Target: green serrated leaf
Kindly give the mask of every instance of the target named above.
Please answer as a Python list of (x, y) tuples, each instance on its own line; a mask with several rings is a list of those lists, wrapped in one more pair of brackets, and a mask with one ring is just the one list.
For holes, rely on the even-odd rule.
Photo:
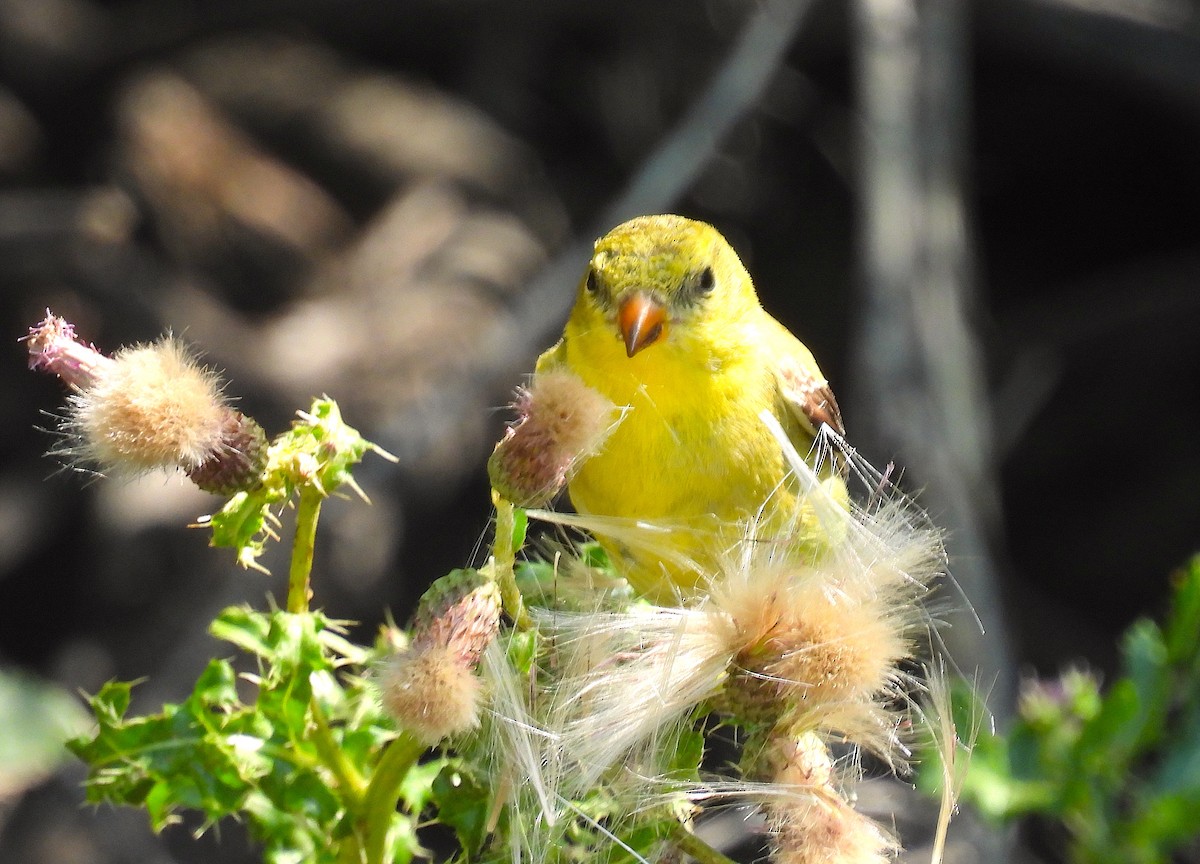
[(271, 632), (271, 617), (246, 605), (225, 608), (209, 626), (209, 631), (214, 637), (231, 643), (246, 652), (261, 657), (270, 657), (274, 652), (274, 646), (269, 640)]
[(430, 787), (432, 797), (437, 806), (439, 821), (454, 829), (460, 843), (469, 856), (480, 849), (486, 836), (487, 821), (492, 807), (491, 796), (487, 789), (476, 781), (461, 765), (448, 764), (437, 774)]
[(270, 614), (268, 634), (265, 641), (273, 667), (271, 675), (289, 677), (301, 673), (306, 675), (314, 671), (332, 669), (332, 663), (323, 650), (320, 634), (328, 625), (327, 620), (318, 612), (291, 613), (276, 609)]
[(199, 524), (211, 530), (210, 545), (219, 548), (234, 548), (237, 553), (237, 562), (243, 567), (260, 569), (257, 560), (261, 555), (269, 538), (273, 535), (271, 507), (285, 502), (291, 496), (291, 489), (278, 482), (266, 482), (253, 490), (236, 493), (218, 512), (200, 520)]
[(211, 660), (193, 688), (193, 697), (203, 706), (213, 708), (225, 708), (240, 705), (236, 687), (236, 675), (230, 663), (224, 660)]
[(1170, 662), (1175, 665), (1184, 664), (1200, 655), (1200, 555), (1191, 560), (1176, 578), (1171, 610), (1164, 627), (1164, 640)]
[(169, 783), (157, 781), (150, 787), (141, 803), (148, 813), (152, 828), (155, 833), (159, 833), (166, 827), (179, 820), (174, 814), (177, 803), (175, 791)]
[(211, 546), (235, 549), (238, 563), (246, 568), (263, 569), (258, 562), (268, 540), (275, 538), (273, 508), (283, 506), (303, 485), (315, 486), (326, 496), (345, 484), (359, 491), (351, 476), (351, 467), (372, 451), (389, 458), (389, 454), (361, 437), (358, 431), (344, 423), (336, 403), (329, 399), (316, 399), (308, 412), (299, 412), (291, 428), (275, 438), (268, 447), (266, 464), (258, 487), (234, 495), (219, 512), (200, 520), (199, 524), (211, 529)]
[(671, 753), (671, 757), (667, 763), (666, 767), (672, 779), (681, 780), (696, 780), (699, 776), (699, 772), (705, 749), (705, 736), (698, 726), (681, 725), (676, 734)]
[(110, 681), (103, 685), (99, 692), (88, 701), (93, 711), (100, 723), (115, 723), (124, 717), (130, 702), (132, 688), (135, 682)]
[(419, 817), (433, 796), (432, 787), (436, 779), (451, 761), (446, 758), (437, 758), (411, 767), (401, 783), (400, 798), (409, 813)]

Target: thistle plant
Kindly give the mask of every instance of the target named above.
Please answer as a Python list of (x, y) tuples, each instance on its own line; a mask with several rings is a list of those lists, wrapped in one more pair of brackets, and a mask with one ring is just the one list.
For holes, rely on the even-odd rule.
[[(1175, 574), (1170, 607), (1161, 624), (1144, 618), (1131, 625), (1121, 640), (1119, 669), (1106, 683), (1098, 675), (1075, 667), (1052, 679), (1028, 681), (1019, 702), (1017, 719), (1002, 733), (983, 731), (976, 737), (970, 769), (961, 778), (962, 796), (984, 817), (998, 824), (1024, 819), (1039, 819), (1063, 859), (1078, 864), (1160, 864), (1193, 859), (1200, 828), (1200, 557), (1195, 557)], [(953, 710), (962, 728), (978, 727), (985, 711), (974, 692), (959, 686), (953, 694)], [(930, 752), (918, 779), (921, 786), (935, 790), (941, 754)]]
[[(210, 625), (216, 655), (234, 648), (253, 659), (254, 672), (238, 675), (229, 659), (212, 660), (185, 698), (147, 716), (129, 716), (132, 683), (110, 682), (89, 699), (97, 729), (69, 746), (89, 767), (88, 800), (144, 808), (155, 831), (196, 810), (207, 827), (229, 817), (246, 823), (268, 862), (404, 862), (423, 854), (420, 828), (433, 821), (454, 829), (461, 861), (650, 861), (685, 853), (706, 864), (729, 861), (693, 832), (706, 805), (755, 802), (765, 810), (769, 845), (779, 862), (883, 862), (897, 847), (897, 839), (854, 809), (852, 787), (865, 752), (902, 772), (919, 681), (915, 659), (929, 632), (926, 596), (945, 567), (940, 535), (917, 509), (836, 438), (823, 441), (868, 493), (860, 506), (833, 496), (779, 429), (773, 428), (827, 537), (840, 538), (817, 556), (798, 529), (773, 538), (759, 528), (775, 521), (767, 511), (741, 528), (745, 541), (712, 551), (722, 566), (701, 575), (702, 590), (684, 604), (655, 606), (634, 595), (600, 547), (575, 535), (597, 527), (640, 550), (654, 550), (665, 527), (645, 522), (614, 524), (543, 508), (621, 420), (623, 412), (565, 371), (535, 378), (518, 394), (517, 419), (489, 460), (497, 527), (488, 560), (433, 580), (407, 629), (385, 627), (371, 646), (349, 641), (344, 623), (313, 606), (313, 553), (322, 503), (340, 490), (357, 491), (352, 468), (370, 453), (391, 458), (344, 422), (333, 400), (321, 398), (274, 438), (228, 404), (221, 381), (172, 337), (105, 355), (77, 338), (69, 323), (50, 314), (26, 336), (32, 367), (57, 374), (70, 389), (54, 453), (76, 467), (116, 476), (172, 469), (229, 500), (197, 524), (242, 567), (259, 570), (265, 545), (279, 539), (285, 514), (295, 520), (286, 597), (259, 610), (242, 605), (222, 611)], [(738, 730), (741, 763), (715, 775), (702, 771), (706, 730), (715, 723)], [(558, 547), (526, 541), (531, 522), (561, 533)]]

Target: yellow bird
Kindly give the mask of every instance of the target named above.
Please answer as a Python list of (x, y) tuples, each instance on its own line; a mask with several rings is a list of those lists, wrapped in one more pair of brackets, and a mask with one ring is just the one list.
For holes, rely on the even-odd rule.
[[(610, 533), (597, 526), (597, 537), (637, 591), (655, 601), (668, 602), (687, 597), (757, 515), (757, 536), (788, 537), (814, 555), (822, 546), (821, 529), (792, 480), (779, 443), (758, 416), (765, 408), (774, 414), (801, 456), (809, 454), (821, 425), (843, 433), (839, 407), (810, 350), (761, 307), (750, 276), (728, 241), (710, 225), (670, 214), (632, 218), (598, 240), (561, 340), (538, 359), (537, 373), (566, 368), (625, 412), (600, 451), (579, 463), (567, 486), (572, 503), (580, 513), (617, 518)], [(671, 531), (642, 546), (616, 527), (624, 520), (641, 520)], [(845, 487), (835, 465), (827, 460), (821, 476), (838, 500), (845, 500)]]

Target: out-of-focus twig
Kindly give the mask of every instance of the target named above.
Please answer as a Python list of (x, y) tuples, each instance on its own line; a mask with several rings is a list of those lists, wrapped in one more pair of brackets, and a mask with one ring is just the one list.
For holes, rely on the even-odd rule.
[(992, 550), (997, 539), (999, 505), (982, 360), (971, 329), (972, 285), (971, 237), (962, 188), (967, 103), (965, 42), (966, 12), (956, 0), (918, 4), (909, 0), (863, 0), (857, 5), (859, 97), (865, 123), (861, 154), (861, 204), (864, 299), (857, 349), (858, 380), (855, 439), (896, 455), (925, 488), (922, 501), (950, 534), (951, 569), (983, 626), (982, 630), (965, 617), (945, 637), (956, 663), (991, 688), (993, 708), (1003, 716), (1011, 704), (1015, 683)]
[[(1002, 717), (1011, 710), (1016, 683), (992, 551), (999, 528), (999, 506), (982, 362), (969, 322), (972, 298), (972, 239), (962, 189), (967, 103), (966, 10), (959, 0), (859, 0), (857, 7), (858, 99), (864, 122), (859, 169), (864, 297), (856, 351), (855, 440), (858, 446), (895, 454), (924, 488), (921, 501), (948, 532), (951, 569), (983, 628), (965, 614), (950, 616), (954, 626), (943, 636), (955, 664), (990, 689), (990, 704)], [(984, 833), (972, 839), (975, 860), (1010, 860), (1007, 837)]]
[(730, 52), (703, 93), (671, 132), (644, 162), (625, 187), (581, 237), (563, 249), (530, 286), (514, 309), (515, 328), (533, 339), (513, 340), (507, 329), (496, 331), (486, 350), (480, 352), (506, 380), (528, 365), (532, 346), (541, 346), (560, 328), (574, 296), (565, 286), (573, 285), (590, 253), (592, 240), (623, 220), (641, 214), (670, 208), (684, 194), (715, 153), (723, 137), (757, 103), (799, 31), (812, 4), (811, 0), (768, 0), (755, 6)]
[[(475, 368), (446, 382), (440, 398), (447, 404), (477, 410), (479, 393), (490, 394), (509, 389), (560, 329), (573, 300), (572, 288), (591, 249), (592, 239), (624, 219), (643, 212), (659, 212), (674, 205), (712, 157), (726, 132), (756, 104), (802, 25), (812, 0), (769, 0), (755, 7), (713, 80), (666, 139), (644, 163), (622, 191), (583, 234), (559, 252), (513, 304), (509, 317), (498, 317), (471, 353)], [(420, 446), (407, 450), (399, 443), (385, 437), (384, 442), (392, 451), (403, 450), (407, 461), (420, 460)], [(421, 445), (431, 447), (447, 436), (440, 430), (426, 429)], [(462, 418), (449, 411), (436, 416), (449, 423), (460, 424)]]

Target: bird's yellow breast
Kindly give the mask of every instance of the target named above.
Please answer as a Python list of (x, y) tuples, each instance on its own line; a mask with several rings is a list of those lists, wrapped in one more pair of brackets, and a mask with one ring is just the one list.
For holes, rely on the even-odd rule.
[(632, 358), (610, 327), (567, 330), (565, 346), (566, 362), (588, 384), (624, 410), (624, 416), (601, 452), (581, 465), (568, 489), (574, 506), (583, 512), (648, 520), (665, 519), (675, 523), (711, 517), (724, 521), (744, 519), (763, 503), (784, 476), (783, 456), (756, 415), (773, 404), (774, 385), (766, 365), (753, 354), (754, 337), (745, 333), (729, 333), (728, 346), (710, 339), (689, 339), (677, 332)]

